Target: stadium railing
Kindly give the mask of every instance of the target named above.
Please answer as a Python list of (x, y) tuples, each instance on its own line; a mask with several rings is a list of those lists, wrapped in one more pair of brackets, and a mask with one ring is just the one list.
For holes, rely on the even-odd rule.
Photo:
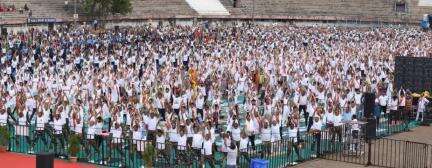
[[(297, 138), (292, 138), (284, 137), (280, 140), (266, 143), (259, 143), (254, 146), (239, 150), (237, 164), (241, 167), (248, 167), (251, 160), (256, 158), (268, 160), (271, 168), (285, 167), (318, 157), (335, 160), (364, 164), (371, 158), (373, 164), (379, 165), (373, 158), (381, 155), (372, 155), (373, 157), (367, 157), (368, 152), (367, 147), (371, 144), (380, 147), (385, 146), (385, 149), (395, 149), (390, 145), (396, 145), (400, 144), (387, 139), (382, 139), (374, 141), (367, 141), (365, 138), (365, 129), (363, 125), (360, 130), (359, 134), (354, 136), (348, 124), (346, 124), (337, 129), (330, 127), (324, 129), (319, 135), (308, 133), (302, 134)], [(188, 147), (179, 147), (174, 143), (158, 143), (148, 140), (133, 140), (130, 132), (126, 132), (123, 138), (113, 138), (111, 134), (89, 136), (84, 134), (77, 134), (80, 140), (79, 147), (79, 151), (77, 155), (78, 161), (103, 165), (113, 167), (138, 167), (150, 164), (154, 167), (163, 167), (175, 165), (179, 166), (198, 167), (203, 163), (207, 165), (211, 164), (225, 166), (226, 164), (225, 158), (226, 154), (220, 145), (214, 147), (212, 158), (203, 156), (200, 149), (195, 149)], [(66, 126), (61, 130), (55, 130), (54, 125), (46, 124), (43, 130), (37, 130), (36, 124), (24, 125), (20, 125), (10, 122), (7, 125), (10, 135), (9, 140), (8, 150), (12, 152), (35, 154), (42, 152), (53, 152), (57, 158), (70, 158), (69, 148), (70, 146), (69, 137), (74, 133)], [(382, 137), (409, 130), (409, 121), (391, 123), (385, 115), (380, 121), (380, 128), (377, 129), (377, 134)], [(355, 159), (343, 156), (361, 154), (362, 156)], [(418, 146), (412, 145), (408, 142), (409, 147), (417, 148)], [(83, 131), (85, 134), (87, 129), (84, 125)], [(395, 163), (388, 163), (387, 165), (395, 165)], [(122, 130), (130, 130), (126, 128)]]

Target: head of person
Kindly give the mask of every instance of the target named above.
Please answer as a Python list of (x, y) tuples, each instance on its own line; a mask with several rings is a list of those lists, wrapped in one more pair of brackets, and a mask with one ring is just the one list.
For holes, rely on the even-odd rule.
[(236, 145), (235, 145), (234, 141), (231, 141), (230, 145), (229, 146), (231, 150), (235, 150), (236, 149)]
[(205, 134), (205, 140), (207, 140), (207, 141), (211, 139), (211, 134), (209, 133), (207, 134)]
[(157, 136), (161, 137), (162, 135), (163, 137), (163, 131), (161, 129), (157, 129), (157, 134), (156, 132)]
[(317, 122), (315, 123), (319, 122), (319, 117), (317, 116), (314, 117), (314, 122)]

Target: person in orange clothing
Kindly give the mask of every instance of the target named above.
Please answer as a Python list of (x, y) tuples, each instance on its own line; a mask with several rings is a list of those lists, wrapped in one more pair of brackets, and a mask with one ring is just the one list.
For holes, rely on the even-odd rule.
[(188, 74), (189, 72), (190, 82), (191, 84), (194, 89), (196, 88), (198, 84), (197, 81), (197, 73), (195, 69), (194, 68), (190, 68)]

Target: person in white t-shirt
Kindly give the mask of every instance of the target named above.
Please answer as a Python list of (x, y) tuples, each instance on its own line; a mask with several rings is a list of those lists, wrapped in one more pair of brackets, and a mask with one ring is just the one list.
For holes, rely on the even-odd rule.
[(237, 163), (238, 149), (234, 142), (231, 141), (231, 142), (226, 150), (227, 155), (226, 156), (226, 165), (227, 163), (226, 167), (229, 168), (237, 168)]
[(389, 109), (390, 111), (389, 116), (390, 124), (396, 124), (396, 123), (398, 120), (400, 116), (398, 113), (398, 106), (399, 104), (397, 95), (394, 95), (389, 101)]
[(424, 115), (426, 108), (426, 107), (429, 102), (429, 101), (426, 97), (426, 95), (423, 95), (418, 101), (418, 108), (416, 117), (416, 121), (419, 121), (420, 114), (421, 116), (421, 121), (425, 120), (424, 119)]
[(187, 142), (187, 146), (190, 147), (192, 146), (193, 136), (194, 132), (193, 128), (193, 124), (191, 120), (192, 119), (187, 118), (189, 119), (186, 119), (185, 130), (186, 130)]
[(36, 118), (36, 128), (35, 137), (33, 139), (33, 149), (37, 143), (39, 139), (40, 138), (45, 146), (47, 144), (47, 140), (45, 134), (45, 124), (47, 123), (46, 118), (41, 110), (37, 115)]
[[(120, 154), (118, 155), (114, 155), (114, 157), (121, 157), (123, 156), (122, 147), (122, 143), (124, 142), (122, 138), (123, 137), (122, 135), (123, 133), (119, 123), (114, 121), (113, 126), (110, 130), (111, 137), (110, 150), (108, 150), (109, 152), (109, 156), (108, 161), (111, 160), (112, 153), (116, 152), (116, 151)], [(119, 168), (121, 166), (120, 164)], [(120, 158), (115, 158), (118, 159)]]
[(189, 160), (187, 155), (188, 145), (187, 147), (187, 142), (186, 127), (182, 125), (178, 129), (177, 143), (176, 152), (175, 152), (177, 164), (181, 164), (185, 163), (188, 164), (189, 162)]
[[(17, 147), (21, 147), (23, 146), (20, 146), (21, 142), (20, 140), (26, 140), (28, 144), (30, 144), (29, 129), (29, 125), (28, 121), (23, 112), (18, 112), (18, 119), (15, 119), (15, 117), (11, 115), (10, 114), (11, 119), (15, 122), (15, 142)], [(20, 148), (19, 150), (24, 150)]]
[(388, 97), (383, 93), (377, 98), (376, 102), (377, 101), (380, 107), (380, 112), (385, 114), (387, 113)]
[(331, 143), (332, 145), (335, 141), (336, 137), (338, 138), (338, 142), (342, 142), (342, 125), (343, 127), (342, 119), (342, 115), (340, 114), (340, 110), (339, 108), (335, 108), (334, 110), (334, 114), (331, 119), (333, 126), (331, 129), (331, 139), (333, 143)]
[(271, 150), (271, 129), (267, 120), (264, 119), (262, 122), (263, 124), (263, 128), (262, 126), (260, 130), (261, 138), (263, 146), (264, 150), (263, 148), (264, 153), (261, 153), (267, 156), (270, 154)]
[(157, 152), (157, 156), (160, 157), (167, 159), (169, 159), (168, 150), (167, 152), (166, 143), (166, 136), (162, 129), (157, 129), (156, 138), (155, 147)]
[(193, 152), (193, 157), (197, 159), (200, 159), (201, 157), (201, 151), (203, 147), (203, 142), (204, 138), (203, 133), (199, 126), (194, 126), (194, 132), (192, 140), (192, 145), (191, 145)]
[(203, 146), (202, 151), (203, 157), (202, 164), (204, 164), (209, 163), (210, 167), (214, 168), (215, 167), (214, 152), (213, 153), (214, 146), (214, 142), (212, 138), (210, 133), (206, 134), (205, 134), (203, 142)]
[(8, 119), (8, 115), (7, 110), (1, 107), (1, 104), (0, 107), (0, 127), (6, 127), (7, 125)]
[(150, 113), (150, 117), (145, 120), (144, 121), (145, 125), (146, 123), (146, 128), (148, 132), (148, 136), (147, 140), (149, 140), (153, 142), (155, 141), (156, 129), (157, 125), (159, 122), (159, 118), (156, 113), (152, 112)]
[(301, 142), (299, 142), (299, 129), (298, 124), (294, 124), (297, 122), (292, 121), (294, 122), (289, 122), (288, 127), (288, 138), (289, 136), (287, 155), (288, 158), (292, 158), (290, 156), (292, 152), (292, 149), (293, 147), (298, 157), (298, 161), (302, 161), (303, 160), (301, 155), (300, 153), (299, 146)]
[(316, 153), (316, 156), (314, 153), (313, 157), (316, 157), (320, 155), (321, 149), (321, 135), (322, 127), (323, 125), (321, 120), (319, 116), (315, 116), (314, 119), (313, 124), (311, 128), (310, 132), (314, 137), (314, 141), (312, 146), (314, 146), (316, 147), (312, 147)]
[[(64, 134), (63, 133), (63, 127), (65, 123), (64, 121), (65, 121), (60, 114), (55, 114), (54, 123), (53, 121), (54, 133), (54, 139), (53, 141), (56, 147), (57, 151), (56, 150), (56, 155), (61, 154), (58, 152), (63, 151), (64, 151), (65, 145), (65, 138), (66, 138)], [(60, 144), (60, 147), (57, 146)]]
[(400, 116), (399, 120), (406, 121), (407, 119), (405, 118), (407, 118), (409, 114), (407, 114), (406, 105), (406, 94), (404, 89), (402, 88), (401, 88), (398, 93), (398, 103), (399, 101), (398, 109)]
[(231, 136), (233, 140), (236, 144), (236, 146), (240, 146), (241, 134), (241, 130), (239, 126), (238, 121), (234, 121), (232, 125), (233, 125), (231, 129), (229, 130), (231, 134)]
[(358, 151), (359, 142), (360, 134), (359, 136), (360, 130), (360, 126), (358, 122), (357, 117), (356, 115), (353, 115), (350, 123), (351, 127), (351, 136), (352, 140), (349, 142), (353, 142), (350, 145), (350, 151), (354, 151), (354, 152)]

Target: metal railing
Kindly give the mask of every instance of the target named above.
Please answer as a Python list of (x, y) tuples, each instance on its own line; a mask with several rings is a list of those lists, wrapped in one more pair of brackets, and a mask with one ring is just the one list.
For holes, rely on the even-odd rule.
[(379, 166), (383, 167), (402, 168), (408, 167), (417, 168), (426, 168), (431, 167), (432, 149), (432, 145), (422, 143), (407, 141), (390, 139), (386, 138), (382, 138), (380, 139), (366, 140), (360, 143), (354, 151), (351, 149), (341, 148), (333, 150), (329, 153), (323, 156), (324, 159), (353, 163), (357, 164)]
[[(84, 134), (76, 134), (67, 126), (56, 126), (52, 124), (45, 124), (42, 130), (34, 124), (26, 125), (16, 125), (9, 122), (6, 126), (10, 134), (8, 151), (33, 154), (43, 152), (53, 152), (57, 158), (67, 158), (71, 156), (69, 151), (71, 134), (79, 138), (79, 151), (76, 156), (80, 162), (93, 163), (111, 167), (139, 167), (150, 164), (154, 167), (170, 167), (174, 164), (178, 167), (200, 167), (200, 164), (225, 166), (227, 155), (223, 148), (215, 142), (210, 156), (205, 156), (203, 149), (192, 148), (188, 140), (188, 146), (183, 147), (171, 142), (157, 143), (153, 140), (133, 139), (130, 132), (125, 132), (121, 138), (115, 138), (112, 134), (94, 135), (88, 135), (88, 130), (85, 125), (83, 129)], [(357, 132), (352, 130), (348, 123), (337, 127), (329, 126), (318, 134), (301, 134), (296, 138), (291, 138), (284, 136), (278, 141), (261, 142), (253, 146), (249, 144), (247, 148), (239, 149), (237, 157), (237, 164), (241, 167), (249, 167), (250, 161), (255, 158), (269, 160), (269, 167), (274, 168), (285, 167), (318, 157), (334, 160), (364, 164), (368, 164), (368, 158), (375, 165), (391, 166), (395, 165), (392, 160), (388, 160), (389, 163), (381, 164), (379, 162), (383, 155), (376, 155), (372, 152), (379, 153), (385, 151), (375, 147), (382, 147), (386, 142), (386, 149), (396, 149), (390, 145), (398, 145), (398, 143), (385, 139), (370, 141), (365, 140), (365, 128), (363, 124)], [(385, 115), (380, 121), (378, 130), (383, 129), (382, 133), (377, 132), (381, 137), (408, 130), (407, 122), (396, 122), (393, 126)], [(430, 147), (426, 150), (422, 151), (425, 155), (430, 156)], [(370, 143), (374, 147), (371, 151), (368, 147)], [(423, 159), (424, 165), (428, 163), (428, 159)], [(418, 149), (415, 145), (407, 144), (414, 148)], [(368, 157), (369, 152), (373, 157)], [(129, 130), (126, 126), (123, 130)], [(394, 152), (387, 152), (393, 154)]]

